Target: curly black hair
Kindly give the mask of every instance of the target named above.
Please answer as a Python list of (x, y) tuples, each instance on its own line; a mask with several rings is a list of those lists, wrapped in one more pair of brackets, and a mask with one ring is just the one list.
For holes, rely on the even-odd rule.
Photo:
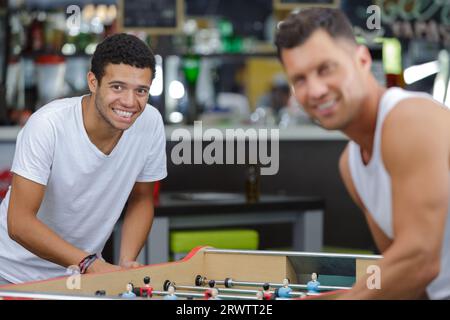
[(281, 60), (281, 53), (282, 49), (291, 49), (304, 43), (316, 30), (323, 30), (328, 33), (331, 37), (344, 39), (356, 45), (356, 41), (351, 23), (346, 15), (340, 9), (328, 8), (322, 8), (310, 8), (291, 13), (285, 20), (279, 23), (277, 28), (275, 42), (280, 60)]
[(155, 76), (156, 69), (155, 64), (155, 57), (150, 47), (145, 43), (135, 36), (123, 33), (118, 33), (105, 38), (100, 44), (98, 44), (92, 58), (91, 65), (91, 71), (95, 76), (99, 83), (104, 75), (106, 66), (111, 63), (114, 64), (124, 64), (139, 68), (150, 68), (152, 72), (152, 80)]

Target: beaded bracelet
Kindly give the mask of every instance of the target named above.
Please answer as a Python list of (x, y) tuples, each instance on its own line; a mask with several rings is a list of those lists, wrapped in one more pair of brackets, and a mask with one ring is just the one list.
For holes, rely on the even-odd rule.
[(85, 274), (90, 265), (92, 265), (93, 262), (98, 259), (98, 255), (96, 254), (92, 254), (87, 256), (83, 259), (81, 261), (78, 265), (80, 272), (80, 274)]

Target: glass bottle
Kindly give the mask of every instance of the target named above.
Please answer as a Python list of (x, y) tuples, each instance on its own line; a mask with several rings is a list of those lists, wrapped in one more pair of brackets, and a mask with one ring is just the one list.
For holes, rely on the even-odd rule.
[(246, 174), (246, 199), (248, 203), (254, 203), (259, 201), (260, 193), (260, 169), (257, 164), (252, 164), (247, 167)]

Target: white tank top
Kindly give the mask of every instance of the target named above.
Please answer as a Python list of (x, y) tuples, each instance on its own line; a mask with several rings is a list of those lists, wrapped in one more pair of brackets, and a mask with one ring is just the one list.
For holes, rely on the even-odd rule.
[[(388, 113), (403, 99), (414, 97), (433, 99), (429, 94), (414, 92), (409, 92), (399, 88), (390, 88), (385, 93), (380, 101), (374, 138), (374, 143), (372, 157), (368, 164), (364, 166), (359, 145), (352, 141), (349, 144), (349, 167), (353, 182), (360, 198), (364, 205), (378, 225), (387, 236), (392, 239), (394, 238), (393, 230), (392, 215), (391, 182), (390, 177), (384, 166), (381, 154), (381, 136), (383, 123)], [(441, 254), (441, 265), (440, 274), (428, 285), (427, 290), (428, 296), (432, 299), (450, 299), (450, 206), (449, 206), (446, 223), (444, 239)]]

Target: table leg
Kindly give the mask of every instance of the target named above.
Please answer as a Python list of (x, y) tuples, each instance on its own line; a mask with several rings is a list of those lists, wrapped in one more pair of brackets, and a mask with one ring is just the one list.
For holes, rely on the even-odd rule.
[(169, 261), (169, 218), (165, 217), (155, 217), (153, 221), (152, 229), (148, 238), (146, 247), (147, 257), (147, 264), (151, 264), (167, 262)]
[(293, 228), (293, 248), (295, 251), (316, 252), (321, 252), (323, 244), (323, 210), (311, 210), (309, 211), (304, 211), (298, 215), (294, 223)]

